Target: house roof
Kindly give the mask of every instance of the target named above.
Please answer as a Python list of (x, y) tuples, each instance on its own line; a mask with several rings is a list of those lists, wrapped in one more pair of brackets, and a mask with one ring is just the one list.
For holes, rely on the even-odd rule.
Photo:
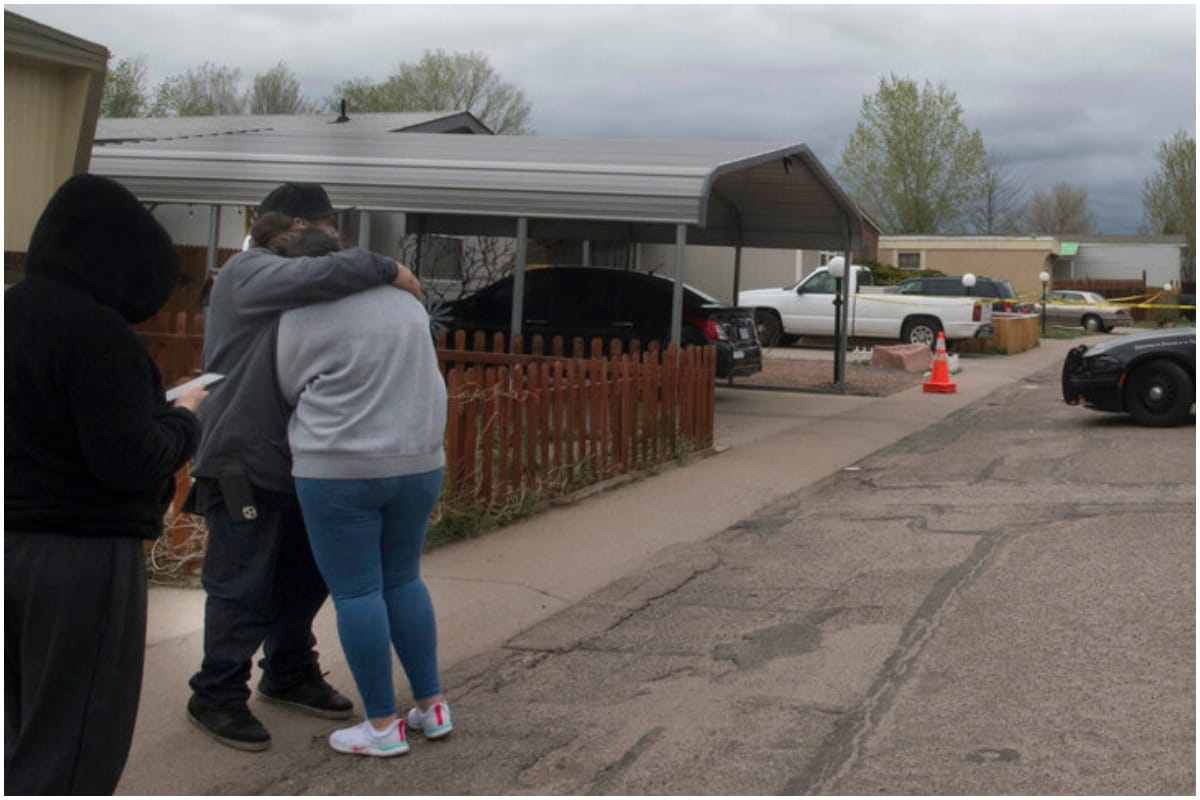
[(675, 225), (688, 225), (688, 243), (790, 249), (860, 247), (862, 224), (858, 210), (804, 143), (725, 142), (539, 138), (527, 136), (452, 136), (416, 132), (399, 136), (327, 125), (306, 130), (259, 130), (216, 136), (97, 146), (93, 151), (92, 171), (119, 180), (145, 202), (255, 206), (275, 185), (288, 180), (322, 182), (335, 205), (409, 213), (410, 230), (456, 234), (513, 235), (516, 218), (527, 218), (529, 236), (675, 242)]
[(1129, 235), (1107, 234), (1070, 234), (1059, 237), (1065, 240), (1068, 239), (1079, 244), (1118, 244), (1141, 245), (1167, 245), (1186, 246), (1186, 237), (1182, 235), (1142, 234)]
[(269, 132), (314, 134), (333, 133), (330, 126), (337, 126), (338, 132), (347, 131), (383, 133), (410, 132), (445, 133), (456, 132), (490, 134), (490, 130), (470, 112), (433, 112), (381, 113), (357, 113), (338, 123), (338, 115), (326, 114), (222, 115), (210, 116), (132, 118), (101, 118), (97, 124), (96, 144), (158, 141), (236, 134)]

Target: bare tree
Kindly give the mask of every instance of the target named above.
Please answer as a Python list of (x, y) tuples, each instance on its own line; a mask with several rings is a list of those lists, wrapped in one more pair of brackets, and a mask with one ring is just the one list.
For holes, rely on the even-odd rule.
[(247, 104), (251, 114), (299, 114), (314, 113), (317, 107), (301, 95), (299, 82), (286, 63), (282, 61), (266, 72), (255, 75), (253, 85), (247, 98)]
[[(422, 280), (422, 290), (433, 305), (468, 294), (502, 279), (513, 273), (516, 261), (515, 239), (505, 237), (480, 236), (457, 239), (461, 244), (455, 264), (455, 274), (434, 272), (437, 259), (436, 240), (448, 238), (428, 235), (408, 234), (399, 241), (398, 259), (413, 268)], [(439, 276), (442, 280), (430, 280)]]
[(1192, 279), (1194, 275), (1196, 243), (1196, 141), (1184, 131), (1178, 131), (1172, 138), (1159, 143), (1156, 154), (1159, 165), (1158, 172), (1144, 181), (1142, 197), (1146, 222), (1149, 231), (1156, 234), (1185, 235), (1187, 244), (1183, 267), (1184, 280)]
[(184, 74), (169, 77), (159, 85), (151, 111), (151, 116), (203, 116), (241, 114), (245, 112), (245, 99), (239, 88), (241, 73), (239, 69), (219, 66), (206, 62), (198, 68), (189, 70)]
[(1091, 231), (1090, 215), (1086, 190), (1066, 183), (1058, 183), (1047, 192), (1036, 192), (1030, 204), (1027, 221), (1029, 229), (1035, 233), (1054, 235), (1069, 234), (1085, 234)]
[(1027, 214), (1028, 203), (1024, 195), (1024, 186), (1009, 175), (1003, 163), (992, 157), (988, 157), (982, 187), (982, 195), (977, 206), (972, 212), (970, 221), (976, 233), (988, 235), (1016, 235), (1022, 232), (1023, 224)]
[(477, 52), (448, 54), (438, 49), (435, 53), (428, 50), (416, 64), (401, 64), (396, 71), (381, 83), (375, 83), (367, 78), (356, 78), (338, 84), (329, 102), (334, 107), (344, 98), (351, 109), (371, 112), (440, 111), (470, 111), (497, 134), (527, 134), (530, 105), (523, 91), (497, 76), (485, 55)]
[(100, 109), (100, 116), (107, 118), (128, 118), (141, 116), (149, 104), (146, 85), (147, 69), (147, 62), (144, 54), (120, 59), (106, 75)]

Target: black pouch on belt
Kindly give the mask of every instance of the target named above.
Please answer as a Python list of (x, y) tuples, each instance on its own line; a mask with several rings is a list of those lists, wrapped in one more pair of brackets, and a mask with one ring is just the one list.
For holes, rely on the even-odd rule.
[(245, 475), (238, 474), (222, 475), (218, 480), (224, 505), (228, 514), (236, 521), (252, 521), (258, 518), (258, 510), (253, 491), (253, 487)]

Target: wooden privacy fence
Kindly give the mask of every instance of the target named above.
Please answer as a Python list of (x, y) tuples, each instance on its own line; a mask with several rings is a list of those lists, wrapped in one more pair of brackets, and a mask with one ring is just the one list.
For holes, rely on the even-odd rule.
[(644, 469), (712, 445), (716, 356), (714, 346), (625, 347), (618, 341), (610, 341), (607, 354), (602, 341), (594, 339), (586, 351), (582, 340), (574, 340), (571, 357), (565, 357), (563, 340), (555, 338), (547, 355), (540, 336), (533, 339), (527, 355), (522, 338), (514, 339), (510, 354), (501, 333), (488, 340), (476, 333), (468, 350), (468, 336), (460, 330), (452, 339), (443, 333), (438, 336), (438, 355), (448, 387), (447, 462), (444, 496), (451, 504), (488, 509), (509, 506), (531, 495), (551, 495), (637, 469)]
[(161, 312), (151, 319), (134, 327), (135, 331), (146, 347), (158, 367), (165, 385), (169, 386), (181, 378), (190, 378), (201, 368), (204, 328), (204, 314), (197, 312)]

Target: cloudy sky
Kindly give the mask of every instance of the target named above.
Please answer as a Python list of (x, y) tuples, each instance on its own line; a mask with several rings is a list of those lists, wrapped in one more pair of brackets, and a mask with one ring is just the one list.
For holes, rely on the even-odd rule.
[(116, 59), (141, 54), (147, 58), (151, 90), (160, 80), (207, 62), (240, 69), (245, 80), (283, 60), (299, 78), (303, 93), (315, 101), (329, 98), (336, 83), (356, 76), (382, 80), (400, 63), (418, 60), (425, 49), (483, 52), (502, 78), (523, 89), (532, 104), (531, 124), (539, 136), (727, 139), (805, 142), (832, 172), (859, 117), (862, 102), (887, 74), (944, 84), (957, 95), (968, 125), (981, 131), (987, 149), (1030, 194), (1064, 181), (1087, 189), (1095, 228), (1104, 233), (1134, 233), (1142, 222), (1141, 184), (1156, 169), (1155, 146), (1181, 128), (1194, 138), (1196, 117), (1196, 17), (1194, 5), (856, 5), (198, 5), (13, 5), (5, 8), (107, 47)]

